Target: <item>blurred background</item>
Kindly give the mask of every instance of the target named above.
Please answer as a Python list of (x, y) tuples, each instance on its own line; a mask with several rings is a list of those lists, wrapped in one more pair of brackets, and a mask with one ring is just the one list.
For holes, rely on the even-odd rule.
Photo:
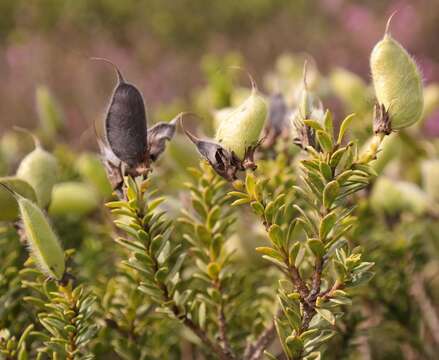
[[(348, 0), (230, 0), (215, 1), (195, 0), (69, 0), (40, 0), (36, 1), (16, 0), (0, 0), (0, 134), (13, 125), (36, 127), (35, 90), (40, 85), (46, 85), (58, 99), (64, 111), (66, 129), (65, 134), (77, 146), (91, 146), (94, 142), (91, 136), (80, 137), (96, 118), (102, 114), (115, 81), (111, 68), (104, 64), (90, 61), (91, 56), (106, 57), (118, 65), (127, 78), (141, 89), (154, 122), (161, 120), (163, 106), (172, 106), (177, 110), (188, 110), (195, 93), (206, 81), (206, 58), (212, 55), (221, 56), (234, 52), (235, 58), (227, 64), (240, 64), (249, 70), (260, 84), (262, 75), (274, 67), (279, 55), (291, 52), (304, 52), (313, 57), (320, 71), (325, 75), (335, 66), (342, 66), (369, 80), (368, 58), (373, 45), (382, 36), (387, 18), (394, 10), (399, 11), (392, 24), (392, 33), (415, 57), (422, 69), (426, 84), (439, 79), (439, 49), (437, 45), (439, 30), (439, 5), (437, 0), (356, 1)], [(224, 71), (218, 66), (215, 71)]]

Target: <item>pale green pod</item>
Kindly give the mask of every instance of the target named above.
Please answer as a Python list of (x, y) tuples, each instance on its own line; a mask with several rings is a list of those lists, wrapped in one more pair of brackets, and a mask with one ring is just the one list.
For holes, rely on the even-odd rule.
[(249, 97), (226, 118), (220, 124), (216, 133), (215, 140), (229, 151), (233, 151), (240, 159), (244, 159), (244, 154), (248, 147), (256, 145), (259, 139), (260, 134), (264, 126), (267, 115), (267, 103), (261, 94), (254, 88)]
[(49, 90), (46, 86), (39, 86), (36, 90), (36, 106), (41, 128), (44, 135), (49, 138), (53, 138), (59, 130), (63, 127), (64, 123), (64, 118), (61, 110), (59, 106), (52, 95)]
[(64, 183), (59, 183), (54, 186), (52, 194), (52, 200), (49, 207), (49, 214), (54, 215), (59, 215), (64, 216), (68, 215), (83, 216), (95, 210), (99, 204), (99, 198), (95, 189), (91, 186), (85, 183), (79, 182), (62, 182)]
[(112, 193), (111, 183), (108, 180), (105, 169), (100, 158), (96, 155), (92, 153), (83, 153), (76, 162), (75, 166), (77, 170), (83, 179), (94, 186), (104, 198), (110, 197)]
[[(19, 210), (17, 202), (13, 195), (7, 190), (3, 187), (0, 186), (0, 221), (13, 221), (17, 219), (19, 215)], [(32, 187), (25, 181), (21, 179), (14, 177), (4, 177), (0, 179), (0, 183), (5, 185), (16, 193), (35, 202), (36, 200), (36, 196), (34, 191)]]
[(61, 280), (65, 271), (65, 262), (63, 250), (56, 235), (50, 225), (48, 220), (42, 210), (36, 204), (29, 200), (17, 195), (17, 200), (24, 229), (31, 256), (42, 272), (46, 275), (57, 280)]
[(32, 186), (36, 193), (38, 205), (43, 208), (47, 207), (51, 198), (52, 189), (57, 180), (59, 170), (57, 161), (55, 157), (44, 149), (37, 143), (36, 144), (35, 149), (25, 157), (22, 160), (17, 170), (16, 175), (17, 177), (26, 181)]
[(430, 203), (427, 194), (414, 184), (409, 182), (401, 181), (397, 181), (384, 177), (379, 177), (373, 187), (370, 199), (372, 208), (378, 211), (382, 211), (388, 214), (393, 215), (403, 212), (411, 212), (420, 215), (426, 212), (429, 208)]
[(349, 71), (342, 68), (336, 68), (331, 73), (329, 77), (331, 87), (334, 92), (347, 106), (354, 111), (362, 111), (366, 108), (369, 95), (369, 90), (366, 84), (361, 77)]
[(233, 112), (235, 109), (232, 107), (227, 107), (214, 111), (213, 116), (213, 124), (215, 129), (218, 129), (223, 120), (227, 119)]
[(419, 120), (423, 112), (423, 86), (420, 71), (412, 58), (402, 46), (386, 32), (384, 38), (376, 44), (371, 54), (370, 63), (373, 83), (377, 100), (379, 104), (383, 105), (390, 115), (391, 127), (395, 131), (412, 125)]
[(427, 194), (428, 194), (429, 198), (436, 202), (439, 202), (439, 160), (426, 160), (422, 162), (421, 166), (423, 187)]

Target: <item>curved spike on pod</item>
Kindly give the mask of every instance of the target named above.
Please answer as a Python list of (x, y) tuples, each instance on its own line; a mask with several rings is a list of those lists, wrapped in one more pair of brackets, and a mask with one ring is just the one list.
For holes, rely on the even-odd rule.
[(100, 61), (105, 62), (113, 66), (114, 69), (117, 75), (119, 85), (121, 83), (125, 83), (124, 77), (122, 75), (119, 69), (114, 63), (109, 60), (105, 58), (99, 57), (91, 57), (90, 60), (95, 61)]
[(391, 22), (394, 16), (399, 11), (395, 10), (390, 16), (387, 21), (385, 31), (385, 36), (389, 36), (391, 35), (390, 32), (390, 28)]
[(15, 126), (12, 128), (16, 131), (21, 132), (30, 136), (32, 139), (34, 143), (34, 148), (40, 148), (42, 147), (40, 139), (33, 133), (29, 130), (28, 129), (17, 126)]
[(258, 90), (257, 84), (250, 72), (242, 67), (237, 65), (232, 65), (234, 66), (230, 66), (229, 68), (237, 70), (241, 70), (240, 71), (245, 73), (249, 79), (251, 84), (252, 92), (257, 92)]

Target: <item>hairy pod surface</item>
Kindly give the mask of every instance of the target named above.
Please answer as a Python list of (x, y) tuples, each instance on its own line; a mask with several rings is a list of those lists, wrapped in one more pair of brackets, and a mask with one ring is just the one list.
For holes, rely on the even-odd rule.
[[(19, 210), (17, 202), (13, 195), (3, 187), (0, 186), (0, 221), (13, 221), (17, 219), (19, 215)], [(31, 185), (30, 185), (25, 181), (21, 179), (14, 177), (5, 177), (0, 179), (0, 183), (5, 185), (16, 193), (35, 202), (37, 201), (35, 193)]]
[(16, 173), (16, 176), (30, 184), (34, 190), (36, 195), (38, 204), (40, 207), (45, 208), (50, 203), (51, 195), (53, 187), (57, 180), (59, 170), (57, 161), (55, 157), (44, 149), (37, 143), (35, 149), (25, 157), (24, 157), (19, 166)]
[(421, 117), (423, 110), (423, 88), (421, 76), (418, 68), (414, 61), (407, 52), (390, 34), (386, 33), (383, 39), (375, 45), (370, 58), (370, 65), (375, 92), (378, 103), (384, 105), (385, 109), (389, 114), (391, 123), (391, 130), (398, 130), (412, 125)]
[(53, 189), (52, 200), (49, 209), (49, 213), (55, 215), (69, 215), (82, 216), (91, 212), (97, 208), (99, 204), (99, 198), (95, 189), (91, 186), (85, 183), (70, 181), (72, 182), (57, 183)]
[(50, 225), (46, 217), (41, 209), (36, 204), (29, 200), (17, 195), (17, 200), (23, 225), (31, 255), (34, 260), (42, 272), (53, 279), (61, 280), (65, 271), (65, 264), (64, 253), (56, 235)]
[(258, 93), (256, 89), (253, 89), (251, 95), (225, 119), (221, 121), (216, 133), (215, 140), (229, 151), (234, 152), (242, 160), (248, 147), (253, 146), (258, 142), (260, 134), (264, 126), (267, 115), (267, 105), (265, 99)]

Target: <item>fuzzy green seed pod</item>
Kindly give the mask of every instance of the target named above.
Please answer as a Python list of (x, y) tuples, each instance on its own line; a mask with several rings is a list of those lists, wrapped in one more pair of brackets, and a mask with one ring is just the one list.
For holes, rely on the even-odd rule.
[(91, 212), (97, 208), (99, 204), (99, 198), (95, 189), (91, 186), (87, 184), (79, 182), (65, 182), (63, 183), (59, 183), (54, 186), (52, 194), (52, 200), (49, 209), (49, 214), (54, 215), (60, 215), (64, 216), (68, 215), (83, 216)]
[(226, 118), (220, 123), (216, 133), (215, 140), (229, 151), (233, 151), (242, 160), (248, 147), (256, 145), (259, 139), (260, 134), (264, 126), (267, 115), (267, 105), (265, 100), (262, 95), (258, 92), (255, 85), (253, 85), (252, 91), (249, 97)]
[(336, 68), (331, 73), (329, 79), (332, 89), (337, 96), (353, 111), (364, 111), (368, 106), (367, 102), (369, 94), (369, 90), (363, 79), (356, 74), (342, 68)]
[[(19, 211), (17, 202), (13, 195), (3, 187), (0, 187), (0, 221), (13, 221), (17, 219), (19, 214)], [(32, 187), (25, 181), (21, 179), (14, 177), (4, 177), (0, 179), (0, 183), (5, 185), (12, 190), (17, 193), (24, 197), (36, 202), (36, 196), (34, 191)]]
[(389, 34), (388, 30), (389, 22), (383, 39), (376, 44), (371, 54), (370, 64), (375, 93), (379, 104), (384, 106), (389, 115), (391, 129), (394, 130), (405, 128), (414, 124), (421, 117), (423, 110), (423, 88), (421, 76), (418, 68), (414, 61), (404, 48)]
[(33, 202), (16, 193), (8, 186), (2, 185), (5, 190), (10, 192), (15, 197), (18, 204), (20, 215), (22, 222), (23, 229), (25, 233), (31, 256), (41, 271), (41, 272), (50, 277), (57, 280), (62, 280), (65, 270), (65, 262), (64, 253), (59, 241), (43, 211)]
[(379, 177), (373, 188), (370, 200), (373, 209), (377, 211), (382, 211), (390, 215), (395, 215), (399, 213), (408, 211), (419, 215), (425, 213), (429, 208), (430, 204), (426, 193), (414, 184), (409, 182), (401, 181), (395, 181), (385, 177)]
[(78, 159), (75, 165), (76, 168), (83, 179), (95, 187), (104, 198), (107, 198), (111, 196), (112, 192), (111, 184), (108, 180), (105, 170), (100, 159), (97, 155), (90, 153), (83, 153)]
[(35, 149), (22, 160), (17, 170), (16, 175), (19, 178), (29, 183), (35, 191), (37, 198), (38, 205), (44, 209), (50, 202), (52, 189), (57, 180), (58, 174), (58, 164), (56, 158), (51, 154), (42, 148), (36, 137), (35, 140)]

